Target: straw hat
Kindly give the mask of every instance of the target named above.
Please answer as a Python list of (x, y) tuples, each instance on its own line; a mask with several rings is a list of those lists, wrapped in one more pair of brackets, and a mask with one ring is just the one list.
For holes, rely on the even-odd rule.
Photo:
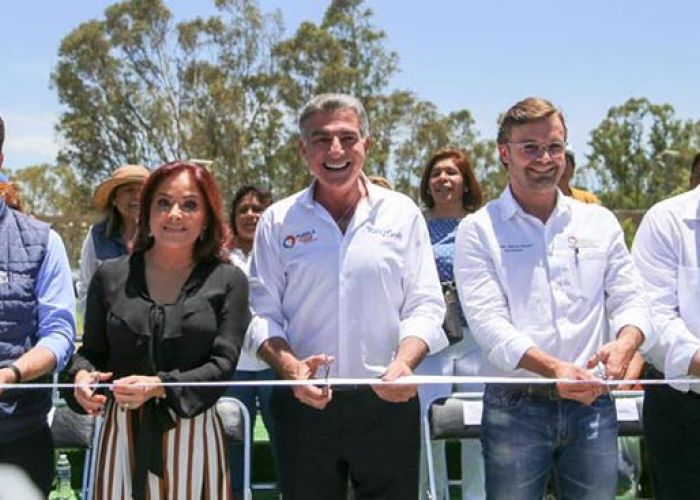
[(112, 192), (120, 186), (127, 184), (136, 182), (141, 183), (145, 182), (150, 173), (146, 168), (140, 165), (123, 165), (115, 170), (109, 178), (101, 183), (95, 190), (94, 199), (95, 206), (101, 211), (105, 211), (108, 207), (109, 202)]

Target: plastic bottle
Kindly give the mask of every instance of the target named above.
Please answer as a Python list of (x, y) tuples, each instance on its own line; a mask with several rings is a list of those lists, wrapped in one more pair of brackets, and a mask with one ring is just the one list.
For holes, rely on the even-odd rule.
[(49, 495), (49, 500), (77, 500), (77, 497), (72, 488), (71, 483), (71, 465), (66, 454), (60, 454), (56, 466), (56, 487)]

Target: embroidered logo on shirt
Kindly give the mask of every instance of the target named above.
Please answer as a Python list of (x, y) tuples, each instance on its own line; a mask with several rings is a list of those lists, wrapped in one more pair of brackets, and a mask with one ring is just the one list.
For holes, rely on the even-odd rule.
[(287, 235), (289, 236), (285, 237), (282, 244), (284, 248), (289, 249), (293, 248), (295, 244), (296, 240), (294, 236), (292, 235)]
[(297, 235), (289, 235), (284, 238), (282, 244), (285, 249), (292, 249), (297, 243), (304, 244), (310, 243), (317, 240), (316, 232), (314, 228), (310, 230), (305, 231), (295, 234)]

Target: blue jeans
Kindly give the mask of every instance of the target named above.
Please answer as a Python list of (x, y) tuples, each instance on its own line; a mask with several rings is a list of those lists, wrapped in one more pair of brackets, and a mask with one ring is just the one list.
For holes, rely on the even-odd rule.
[[(272, 392), (272, 386), (247, 386), (243, 387), (229, 387), (224, 395), (239, 399), (246, 407), (250, 415), (251, 438), (255, 424), (258, 405), (269, 436), (275, 470), (277, 474), (277, 463), (275, 445), (275, 432), (273, 420), (270, 411), (270, 399)], [(233, 492), (237, 494), (241, 492), (243, 487), (243, 456), (244, 448), (242, 443), (234, 443), (229, 446), (229, 457)], [(273, 380), (277, 378), (273, 369), (266, 369), (258, 371), (241, 371), (237, 370), (234, 374), (233, 381)]]
[(602, 396), (589, 406), (570, 400), (553, 400), (493, 384), (486, 387), (482, 423), (482, 438), (485, 461), (487, 499), (542, 499), (551, 470), (559, 499), (614, 499), (617, 482), (617, 421), (614, 403), (609, 396)]

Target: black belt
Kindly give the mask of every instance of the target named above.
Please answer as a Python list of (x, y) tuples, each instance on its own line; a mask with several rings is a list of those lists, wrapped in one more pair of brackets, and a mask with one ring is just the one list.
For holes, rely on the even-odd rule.
[(346, 385), (330, 385), (330, 389), (332, 390), (334, 394), (339, 393), (348, 393), (359, 392), (369, 390), (372, 388), (368, 385), (360, 385), (348, 384)]
[[(662, 380), (666, 378), (665, 374), (657, 369), (649, 363), (647, 363), (645, 369), (645, 378), (652, 380)], [(671, 390), (682, 394), (692, 398), (700, 400), (700, 394), (691, 390), (687, 391), (688, 392), (678, 391), (670, 386), (663, 386), (649, 385), (645, 386), (645, 390), (652, 390), (656, 388), (662, 388), (667, 390)]]
[(544, 383), (542, 384), (493, 384), (493, 385), (509, 392), (525, 394), (530, 396), (553, 401), (558, 401), (562, 399), (555, 384), (551, 383)]

